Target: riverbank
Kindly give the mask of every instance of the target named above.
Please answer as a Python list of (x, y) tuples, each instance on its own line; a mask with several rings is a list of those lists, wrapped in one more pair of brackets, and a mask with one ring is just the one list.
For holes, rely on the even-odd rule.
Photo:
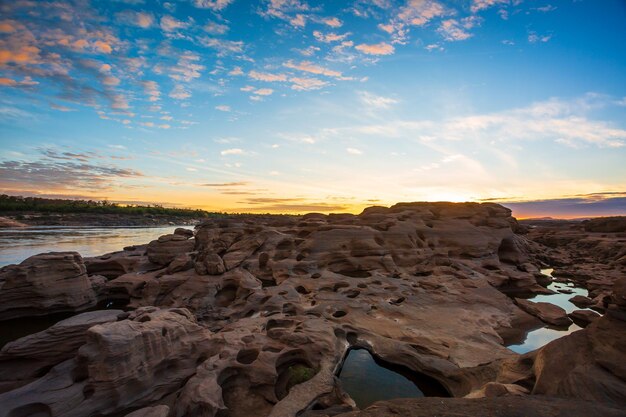
[(39, 226), (80, 226), (103, 227), (131, 227), (135, 226), (152, 227), (175, 225), (182, 225), (193, 226), (198, 224), (207, 217), (194, 217), (170, 215), (145, 214), (141, 215), (131, 214), (75, 213), (22, 212), (17, 213), (4, 213), (0, 220), (0, 228)]

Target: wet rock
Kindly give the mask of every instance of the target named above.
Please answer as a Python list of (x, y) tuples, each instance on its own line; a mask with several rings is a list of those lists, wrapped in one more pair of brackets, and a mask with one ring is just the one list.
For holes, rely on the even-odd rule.
[(90, 281), (87, 276), (82, 257), (77, 252), (51, 252), (30, 257), (18, 265), (10, 265), (0, 269), (0, 321), (19, 317), (45, 315), (57, 312), (79, 311), (84, 310), (96, 304), (96, 295)]
[(576, 306), (580, 308), (586, 308), (594, 304), (595, 304), (594, 301), (587, 297), (581, 295), (577, 295), (569, 299), (570, 302)]
[(581, 327), (585, 327), (595, 320), (601, 316), (597, 313), (590, 310), (576, 310), (571, 313), (567, 314), (575, 323)]
[(566, 311), (562, 308), (551, 303), (539, 302), (533, 302), (528, 300), (516, 298), (515, 301), (518, 306), (523, 310), (549, 324), (557, 326), (569, 326), (572, 321), (568, 317)]

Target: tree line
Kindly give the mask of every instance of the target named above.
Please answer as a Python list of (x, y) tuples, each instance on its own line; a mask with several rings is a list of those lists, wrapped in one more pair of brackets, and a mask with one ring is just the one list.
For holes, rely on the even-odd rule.
[(54, 199), (34, 197), (11, 196), (6, 194), (0, 195), (0, 211), (5, 212), (24, 212), (28, 211), (58, 213), (88, 213), (111, 214), (157, 215), (165, 215), (185, 217), (207, 217), (212, 214), (218, 214), (208, 212), (203, 210), (187, 208), (168, 208), (158, 204), (146, 205), (122, 205), (104, 200), (84, 200)]

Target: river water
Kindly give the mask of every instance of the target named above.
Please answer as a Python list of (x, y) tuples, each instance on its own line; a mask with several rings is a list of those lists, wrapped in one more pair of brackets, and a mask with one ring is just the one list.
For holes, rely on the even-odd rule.
[(36, 254), (54, 251), (77, 251), (84, 257), (96, 256), (115, 251), (121, 250), (126, 246), (136, 245), (148, 243), (162, 235), (172, 233), (178, 227), (192, 228), (192, 226), (138, 227), (87, 227), (40, 226), (36, 227), (0, 229), (0, 267), (10, 264), (19, 263), (29, 257)]
[[(537, 295), (529, 299), (534, 302), (547, 302), (558, 306), (564, 309), (568, 314), (576, 310), (589, 310), (584, 308), (578, 308), (568, 300), (577, 295), (588, 296), (588, 291), (584, 288), (578, 287), (572, 282), (560, 282), (554, 281), (546, 287), (555, 292), (555, 294), (541, 295)], [(581, 330), (581, 327), (573, 323), (568, 328), (559, 328), (548, 325), (532, 331), (528, 333), (525, 340), (520, 344), (508, 346), (514, 352), (522, 354), (539, 348), (554, 340), (569, 334), (575, 331)], [(553, 269), (543, 269), (541, 273), (552, 278)], [(558, 290), (567, 292), (562, 293)]]

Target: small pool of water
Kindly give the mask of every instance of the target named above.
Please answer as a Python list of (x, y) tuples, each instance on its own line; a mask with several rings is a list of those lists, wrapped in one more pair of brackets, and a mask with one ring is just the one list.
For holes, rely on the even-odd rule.
[(339, 375), (339, 380), (344, 391), (350, 395), (358, 407), (362, 409), (377, 401), (399, 398), (409, 398), (429, 396), (449, 397), (448, 393), (442, 385), (434, 379), (412, 371), (407, 368), (386, 363), (375, 358), (365, 349), (350, 349)]
[[(549, 325), (530, 331), (522, 343), (508, 346), (509, 349), (517, 353), (523, 354), (537, 349), (545, 345), (554, 340), (582, 329), (581, 327), (575, 324), (571, 324), (568, 328), (557, 328)], [(577, 295), (588, 296), (588, 291), (584, 288), (578, 287), (572, 282), (561, 282), (553, 281), (546, 287), (555, 292), (555, 294), (537, 295), (528, 299), (534, 302), (547, 302), (558, 306), (564, 309), (568, 314), (576, 310), (585, 310), (587, 309), (577, 307), (568, 300)], [(553, 269), (542, 269), (541, 273), (552, 278)], [(559, 290), (564, 290), (568, 293), (560, 293)]]

